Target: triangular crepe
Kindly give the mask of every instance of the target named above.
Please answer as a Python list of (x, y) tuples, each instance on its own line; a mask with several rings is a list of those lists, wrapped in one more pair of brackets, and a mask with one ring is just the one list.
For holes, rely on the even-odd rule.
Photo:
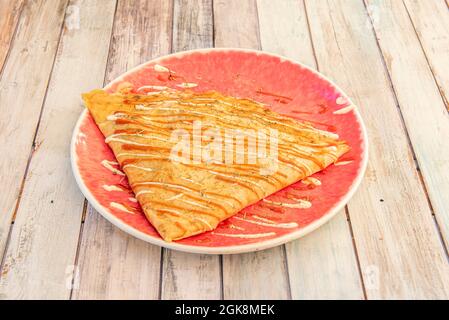
[[(334, 134), (316, 129), (307, 123), (302, 123), (271, 111), (263, 105), (254, 101), (227, 96), (216, 92), (196, 93), (189, 91), (168, 90), (145, 95), (126, 93), (109, 94), (101, 89), (82, 95), (86, 105), (114, 153), (132, 188), (146, 216), (165, 241), (180, 239), (215, 229), (218, 223), (237, 213), (242, 209), (289, 185), (323, 169), (337, 160), (349, 147)], [(231, 147), (240, 140), (232, 140), (232, 129), (249, 130), (245, 144), (238, 149)], [(205, 130), (209, 134), (211, 141), (204, 141)], [(202, 126), (200, 133), (192, 128)], [(260, 143), (254, 148), (250, 141)], [(215, 135), (217, 131), (221, 135), (222, 141)], [(198, 144), (198, 134), (204, 138)], [(210, 157), (201, 158), (201, 152)], [(264, 133), (266, 144), (263, 150)], [(271, 140), (277, 134), (277, 140)]]

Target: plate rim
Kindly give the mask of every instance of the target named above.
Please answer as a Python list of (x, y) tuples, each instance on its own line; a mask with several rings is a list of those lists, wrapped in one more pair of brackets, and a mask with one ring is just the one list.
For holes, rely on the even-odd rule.
[(326, 223), (334, 217), (349, 201), (355, 193), (360, 185), (366, 171), (368, 160), (368, 137), (366, 127), (357, 107), (344, 91), (331, 80), (318, 71), (305, 64), (278, 54), (260, 50), (236, 48), (206, 48), (183, 51), (162, 56), (152, 59), (137, 66), (122, 74), (104, 86), (103, 89), (108, 89), (114, 84), (121, 81), (127, 76), (132, 74), (148, 65), (168, 58), (179, 57), (186, 55), (197, 53), (220, 52), (228, 52), (232, 51), (250, 53), (258, 55), (266, 55), (279, 58), (281, 62), (286, 61), (299, 66), (308, 70), (318, 77), (326, 81), (334, 87), (350, 104), (355, 106), (353, 111), (360, 125), (362, 141), (362, 147), (361, 162), (356, 177), (346, 193), (340, 198), (338, 202), (321, 217), (303, 228), (282, 236), (249, 244), (226, 246), (218, 246), (212, 247), (181, 244), (174, 242), (167, 242), (160, 238), (156, 238), (134, 228), (118, 218), (109, 211), (109, 209), (101, 205), (84, 183), (78, 168), (76, 148), (77, 137), (80, 127), (88, 113), (87, 109), (84, 109), (78, 119), (73, 130), (70, 146), (70, 159), (72, 171), (79, 188), (83, 194), (96, 211), (102, 215), (108, 221), (123, 231), (139, 239), (157, 246), (190, 253), (203, 254), (235, 254), (259, 251), (278, 246), (300, 238), (310, 233)]

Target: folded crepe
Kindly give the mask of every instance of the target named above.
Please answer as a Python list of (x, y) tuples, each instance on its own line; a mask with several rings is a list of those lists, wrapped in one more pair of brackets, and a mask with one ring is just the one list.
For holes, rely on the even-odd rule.
[(325, 168), (334, 162), (350, 148), (335, 134), (315, 128), (308, 123), (303, 123), (271, 111), (264, 105), (255, 101), (227, 96), (214, 91), (202, 93), (189, 91), (167, 90), (144, 95), (123, 92), (111, 94), (101, 90), (94, 90), (83, 95), (84, 101), (127, 177), (131, 187), (146, 216), (165, 241), (177, 240), (215, 229), (220, 222), (234, 215), (244, 208), (283, 188)]

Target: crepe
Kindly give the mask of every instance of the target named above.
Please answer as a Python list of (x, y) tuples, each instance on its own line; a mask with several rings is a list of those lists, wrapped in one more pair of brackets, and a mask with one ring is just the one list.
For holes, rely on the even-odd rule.
[(265, 105), (251, 100), (227, 96), (214, 91), (198, 93), (187, 90), (167, 90), (144, 95), (123, 92), (110, 94), (102, 90), (94, 90), (83, 95), (84, 101), (127, 177), (130, 185), (147, 218), (165, 241), (177, 240), (215, 229), (220, 222), (234, 215), (244, 208), (287, 186), (323, 169), (333, 163), (350, 148), (335, 134), (315, 128), (308, 123), (302, 123), (269, 110)]

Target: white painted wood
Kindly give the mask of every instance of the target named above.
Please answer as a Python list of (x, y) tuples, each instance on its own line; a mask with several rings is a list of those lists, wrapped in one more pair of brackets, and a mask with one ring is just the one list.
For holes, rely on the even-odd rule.
[[(218, 255), (201, 255), (184, 253), (166, 249), (164, 249), (164, 254), (162, 280), (162, 299), (221, 299), (221, 283), (220, 260)], [(184, 0), (180, 1), (176, 0), (174, 3), (173, 42), (173, 51), (180, 51), (192, 49), (209, 47), (213, 46), (212, 5), (212, 1), (206, 0)]]
[(214, 17), (215, 47), (231, 47), (255, 49), (260, 49), (259, 30), (257, 16), (257, 5), (255, 0), (240, 1), (236, 0), (214, 0)]
[[(0, 72), (6, 59), (12, 40), (19, 18), (21, 10), (23, 5), (23, 1), (13, 0), (0, 0)], [(1, 77), (1, 71), (0, 74)]]
[(79, 258), (80, 263), (79, 274), (79, 287), (73, 289), (73, 299), (157, 299), (159, 294), (159, 287), (160, 269), (159, 262), (161, 251), (159, 247), (150, 245), (127, 234), (117, 228), (90, 207), (84, 226), (82, 248)]
[[(305, 238), (286, 244), (288, 267), (292, 298), (297, 299), (363, 299), (363, 291), (350, 231), (344, 209), (334, 219)], [(266, 0), (259, 0), (257, 3), (261, 42), (263, 51), (273, 52), (297, 60), (310, 66), (316, 68), (312, 45), (309, 33), (303, 1), (288, 0), (277, 2)]]
[(0, 194), (0, 256), (4, 251), (6, 242), (11, 223), (19, 197), (23, 178), (32, 147), (33, 139), (39, 119), (39, 115), (57, 47), (66, 4), (66, 1), (59, 1), (56, 5), (45, 1), (30, 1), (24, 6), (14, 41), (10, 50), (9, 58), (5, 65), (0, 81), (0, 133), (0, 160), (1, 184), (5, 186)]
[[(69, 297), (71, 289), (69, 283), (75, 260), (84, 201), (71, 172), (69, 146), (74, 125), (83, 108), (80, 102), (79, 93), (101, 84), (106, 61), (115, 5), (115, 1), (98, 1), (77, 0), (70, 3), (66, 19), (80, 7), (79, 28), (75, 25), (70, 29), (67, 24), (63, 33), (44, 106), (36, 141), (36, 148), (33, 152), (10, 241), (0, 284), (0, 295), (6, 298), (65, 299)], [(49, 5), (41, 15), (47, 15), (55, 8)], [(94, 41), (97, 46), (91, 46)], [(45, 93), (44, 88), (39, 89)]]
[[(96, 211), (89, 206), (88, 215), (84, 225), (78, 263), (80, 270), (80, 285), (79, 290), (74, 290), (73, 299), (112, 299), (116, 298), (135, 299), (157, 299), (159, 295), (159, 288), (161, 248), (136, 239), (129, 235), (125, 234), (102, 219)], [(170, 48), (172, 17), (172, 5), (170, 1), (138, 1), (127, 0), (118, 2), (106, 75), (106, 82), (110, 81), (131, 68), (152, 58), (169, 53)]]
[[(285, 262), (284, 245), (270, 250), (240, 255), (223, 255), (223, 283), (224, 299), (288, 299), (290, 296), (287, 272)], [(215, 47), (240, 47), (256, 49), (260, 49), (259, 31), (256, 1), (214, 1)]]
[(162, 299), (196, 299), (200, 300), (221, 299), (221, 284), (220, 261), (218, 255), (201, 255), (181, 252), (170, 250), (164, 250), (162, 288)]
[(288, 279), (288, 272), (286, 264), (285, 250), (285, 246), (280, 246), (259, 252), (235, 255), (223, 255), (223, 278), (224, 298), (236, 300), (243, 299), (258, 299), (263, 300), (270, 299), (283, 300), (290, 299), (290, 295)]
[(449, 28), (449, 12), (447, 4), (442, 1), (433, 1), (403, 0), (407, 10), (426, 55), (431, 68), (439, 87), (442, 96), (448, 109), (449, 109)]
[[(378, 7), (381, 18), (374, 26), (379, 42), (405, 122), (428, 193), (437, 220), (447, 245), (449, 245), (449, 150), (448, 146), (449, 136), (449, 116), (430, 68), (407, 12), (402, 2), (390, 1), (369, 1), (369, 5)], [(447, 55), (445, 64), (449, 65), (449, 60)], [(444, 67), (438, 70), (444, 71)]]
[(415, 166), (407, 138), (386, 71), (384, 67), (364, 4), (360, 2), (334, 1), (327, 2), (317, 1), (305, 1), (311, 28), (311, 33), (320, 70), (333, 79), (353, 98), (364, 118), (368, 130), (370, 145), (370, 157), (367, 172), (361, 187), (348, 206), (367, 295), (370, 299), (391, 298), (449, 298), (449, 265), (435, 227), (425, 193)]

